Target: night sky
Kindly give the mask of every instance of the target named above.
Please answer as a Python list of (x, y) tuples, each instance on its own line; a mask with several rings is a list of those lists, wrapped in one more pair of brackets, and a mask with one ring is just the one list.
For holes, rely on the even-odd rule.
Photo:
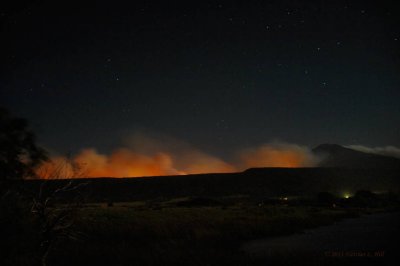
[(39, 1), (4, 8), (1, 14), (2, 51), (1, 56), (0, 103), (16, 115), (27, 118), (38, 137), (40, 143), (51, 151), (59, 153), (76, 153), (83, 148), (93, 147), (106, 154), (123, 144), (124, 137), (132, 132), (147, 132), (181, 140), (209, 153), (224, 158), (236, 150), (276, 140), (313, 147), (321, 143), (355, 144), (370, 146), (400, 146), (400, 42), (399, 11), (394, 2), (376, 1), (321, 1), (208, 1), (179, 3), (171, 1), (135, 1), (128, 6), (117, 2), (72, 5), (70, 1)]

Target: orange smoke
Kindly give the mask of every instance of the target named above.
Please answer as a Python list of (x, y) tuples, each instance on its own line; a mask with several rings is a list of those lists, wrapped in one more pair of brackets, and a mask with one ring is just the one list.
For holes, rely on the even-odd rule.
[(40, 165), (40, 167), (35, 170), (36, 177), (43, 179), (53, 179), (72, 178), (76, 178), (85, 177), (84, 173), (80, 167), (80, 165), (65, 157), (54, 157), (49, 161), (47, 161)]
[(76, 156), (74, 160), (81, 165), (87, 172), (87, 177), (133, 177), (148, 176), (171, 175), (184, 174), (184, 173), (173, 168), (173, 163), (171, 157), (167, 154), (161, 152), (156, 154), (153, 156), (147, 156), (136, 153), (125, 148), (115, 150), (110, 156), (103, 155), (98, 153), (93, 149), (86, 149)]
[[(176, 169), (174, 165), (173, 155), (161, 152), (151, 156), (140, 154), (126, 148), (121, 148), (114, 151), (109, 155), (100, 154), (94, 149), (84, 149), (76, 156), (71, 160), (59, 157), (52, 159), (52, 162), (45, 163), (36, 171), (38, 176), (44, 179), (91, 177), (134, 177), (153, 176), (176, 175), (194, 174), (203, 173), (216, 173), (235, 172), (236, 168), (215, 157), (199, 152), (188, 152), (185, 158), (178, 164), (182, 165), (180, 169)], [(80, 169), (73, 169), (75, 164)]]
[(52, 162), (44, 164), (37, 172), (39, 177), (44, 178), (105, 177), (131, 177), (177, 175), (207, 173), (219, 173), (238, 172), (253, 167), (309, 167), (314, 165), (316, 161), (315, 158), (307, 148), (292, 144), (278, 143), (269, 143), (256, 148), (248, 149), (239, 152), (235, 164), (228, 163), (221, 159), (203, 152), (181, 141), (170, 139), (153, 139), (149, 137), (140, 136), (136, 136), (134, 140), (131, 139), (127, 148), (121, 148), (114, 150), (110, 155), (98, 153), (95, 149), (89, 148), (82, 151), (70, 160), (60, 157), (54, 158)]
[(305, 147), (300, 146), (292, 144), (280, 143), (270, 143), (257, 148), (248, 149), (240, 153), (239, 157), (240, 157), (241, 164), (244, 168), (259, 167), (282, 167), (287, 168), (306, 167), (310, 167), (316, 164), (317, 158)]

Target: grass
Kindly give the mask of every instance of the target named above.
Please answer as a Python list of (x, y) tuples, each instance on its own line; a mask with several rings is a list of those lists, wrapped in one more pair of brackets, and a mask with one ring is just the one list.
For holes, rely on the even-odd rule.
[[(313, 204), (288, 206), (283, 203), (272, 205), (258, 205), (259, 201), (245, 196), (236, 197), (204, 198), (185, 197), (172, 199), (123, 202), (103, 202), (86, 204), (79, 211), (74, 227), (75, 231), (81, 233), (78, 241), (60, 241), (50, 253), (48, 265), (194, 265), (263, 265), (263, 263), (249, 257), (240, 248), (243, 243), (249, 240), (292, 234), (306, 229), (330, 224), (342, 218), (356, 217), (361, 213), (369, 213), (389, 209), (365, 208), (343, 208), (317, 207)], [(32, 261), (39, 259), (37, 251), (40, 238), (40, 229), (30, 215), (25, 205), (18, 209), (11, 200), (10, 204), (4, 202), (2, 209), (3, 216), (1, 228), (10, 238), (1, 249), (8, 254), (0, 265), (32, 265)]]
[(186, 199), (176, 199), (164, 202), (128, 202), (115, 204), (109, 208), (106, 203), (98, 204), (93, 204), (81, 210), (81, 214), (75, 228), (84, 234), (80, 241), (60, 243), (57, 249), (51, 254), (50, 265), (182, 265), (244, 265), (249, 263), (249, 258), (239, 250), (239, 246), (246, 240), (289, 234), (313, 227), (329, 224), (340, 218), (353, 217), (357, 214), (345, 210), (340, 210), (302, 206), (259, 206), (245, 202), (237, 202), (228, 206), (224, 205), (208, 207), (177, 207), (176, 203)]

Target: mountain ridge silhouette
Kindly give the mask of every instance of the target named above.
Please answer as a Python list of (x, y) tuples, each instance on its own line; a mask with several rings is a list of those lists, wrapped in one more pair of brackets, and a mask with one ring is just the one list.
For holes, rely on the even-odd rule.
[(319, 167), (360, 168), (372, 168), (395, 169), (400, 169), (400, 159), (384, 155), (375, 154), (362, 152), (336, 144), (322, 144), (312, 149), (312, 152), (322, 160), (315, 166)]

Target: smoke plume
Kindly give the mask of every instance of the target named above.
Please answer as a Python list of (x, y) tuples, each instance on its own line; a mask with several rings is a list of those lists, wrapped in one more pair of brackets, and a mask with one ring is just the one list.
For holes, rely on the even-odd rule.
[[(313, 167), (318, 160), (307, 147), (280, 142), (275, 142), (264, 144), (259, 146), (238, 151), (234, 162), (229, 162), (200, 150), (185, 142), (170, 137), (140, 132), (135, 132), (123, 140), (124, 145), (108, 154), (99, 153), (95, 148), (86, 148), (82, 150), (75, 156), (68, 161), (80, 166), (85, 177), (132, 177), (210, 173), (225, 173), (242, 171), (248, 168), (255, 167)], [(47, 177), (37, 173), (43, 178), (51, 178), (51, 169), (56, 169), (62, 158), (57, 157), (50, 166), (47, 163)], [(63, 166), (64, 171), (66, 171), (65, 176), (72, 177), (73, 173), (70, 166)], [(43, 172), (43, 166), (40, 170)], [(60, 176), (59, 172), (56, 176)]]
[(294, 144), (290, 144), (281, 142), (274, 142), (272, 143), (264, 144), (259, 147), (243, 150), (239, 155), (242, 168), (259, 167), (284, 167), (288, 168), (299, 167), (310, 167), (315, 166), (319, 159), (306, 147)]
[(359, 151), (367, 153), (375, 154), (393, 157), (398, 158), (400, 158), (400, 149), (396, 147), (392, 146), (378, 147), (369, 147), (361, 145), (349, 145), (348, 148)]

